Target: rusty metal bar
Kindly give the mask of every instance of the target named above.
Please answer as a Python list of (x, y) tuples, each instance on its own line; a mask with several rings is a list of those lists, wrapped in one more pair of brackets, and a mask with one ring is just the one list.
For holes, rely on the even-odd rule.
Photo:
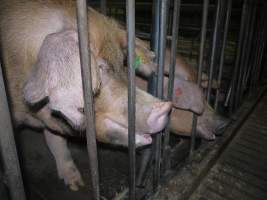
[(128, 50), (128, 79), (129, 77), (128, 86), (128, 134), (129, 156), (129, 199), (131, 200), (135, 200), (136, 196), (136, 157), (135, 134), (135, 113), (136, 109), (135, 105), (136, 99), (135, 88), (135, 66), (134, 68), (135, 60), (135, 0), (127, 0), (126, 8), (127, 18), (127, 28)]
[[(209, 4), (209, 0), (203, 0), (203, 8), (202, 19), (201, 36), (200, 45), (198, 63), (198, 74), (197, 83), (200, 88), (201, 86), (201, 81), (203, 65), (204, 57), (204, 51), (206, 38), (207, 26)], [(192, 131), (191, 135), (190, 154), (190, 158), (192, 158), (194, 152), (196, 136), (197, 122), (197, 116), (195, 113), (193, 116)]]
[(4, 177), (8, 188), (11, 200), (26, 200), (24, 188), (17, 153), (13, 130), (11, 120), (10, 113), (7, 100), (3, 77), (2, 69), (0, 64), (0, 123), (1, 127), (0, 132), (0, 150), (3, 163)]
[(90, 185), (89, 190), (93, 200), (99, 200), (100, 198), (99, 184), (98, 163), (97, 153), (96, 138), (95, 120), (94, 105), (92, 89), (91, 67), (91, 63), (90, 48), (88, 48), (90, 43), (88, 35), (90, 31), (88, 31), (90, 27), (88, 23), (87, 5), (86, 0), (76, 0), (77, 14), (77, 18), (78, 32), (79, 42), (80, 56), (83, 87), (83, 92), (85, 105), (84, 106), (86, 118), (86, 127), (87, 125), (86, 131), (87, 147), (89, 159), (90, 181)]

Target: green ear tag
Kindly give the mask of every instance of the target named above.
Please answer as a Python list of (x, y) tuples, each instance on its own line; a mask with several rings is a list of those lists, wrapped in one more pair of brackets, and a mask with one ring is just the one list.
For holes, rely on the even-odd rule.
[(141, 64), (141, 60), (140, 56), (136, 56), (135, 63), (135, 67), (134, 65), (135, 70), (137, 70)]

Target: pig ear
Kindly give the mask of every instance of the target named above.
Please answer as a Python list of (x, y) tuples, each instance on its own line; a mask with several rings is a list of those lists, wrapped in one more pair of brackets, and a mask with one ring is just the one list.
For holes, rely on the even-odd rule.
[[(39, 52), (38, 53), (37, 61), (32, 72), (23, 89), (23, 95), (25, 99), (29, 104), (33, 104), (37, 103), (46, 97), (49, 96), (52, 90), (63, 88), (74, 88), (73, 85), (75, 85), (76, 89), (82, 89), (81, 78), (81, 69), (79, 55), (78, 39), (77, 32), (72, 30), (69, 30), (60, 32), (47, 35), (42, 44)], [(92, 86), (94, 94), (95, 94), (99, 91), (101, 82), (99, 76), (99, 70), (97, 66), (96, 60), (92, 52), (91, 66), (92, 72)]]
[[(204, 110), (204, 96), (202, 90), (195, 83), (187, 81), (181, 80), (176, 77), (174, 83), (173, 95), (173, 99), (172, 99), (174, 107), (187, 110), (190, 110), (198, 114), (202, 114)], [(166, 93), (167, 89), (167, 82), (166, 78), (164, 82), (165, 86), (165, 94), (167, 97)]]

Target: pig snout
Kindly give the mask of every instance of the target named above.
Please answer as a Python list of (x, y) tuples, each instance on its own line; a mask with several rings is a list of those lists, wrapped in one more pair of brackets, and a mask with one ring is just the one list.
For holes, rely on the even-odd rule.
[(168, 114), (170, 113), (172, 107), (172, 103), (170, 102), (157, 102), (153, 104), (152, 110), (148, 117), (147, 122), (149, 129), (149, 133), (156, 133), (164, 129), (167, 123), (168, 118)]

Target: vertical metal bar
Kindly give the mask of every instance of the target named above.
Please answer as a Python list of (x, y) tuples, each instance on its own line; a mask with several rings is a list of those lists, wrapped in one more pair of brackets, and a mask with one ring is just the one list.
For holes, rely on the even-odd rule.
[[(199, 51), (198, 66), (198, 74), (197, 83), (200, 88), (201, 86), (201, 79), (203, 66), (204, 56), (204, 52), (206, 37), (207, 28), (208, 12), (209, 4), (209, 0), (203, 0), (203, 8), (202, 19), (201, 34), (200, 47)], [(192, 133), (191, 135), (190, 154), (190, 160), (192, 157), (194, 152), (196, 135), (197, 123), (197, 115), (193, 113)]]
[(248, 5), (248, 10), (247, 14), (244, 38), (243, 40), (242, 53), (240, 58), (239, 71), (237, 83), (237, 89), (236, 94), (235, 107), (237, 108), (240, 103), (241, 93), (242, 84), (242, 80), (244, 72), (245, 65), (244, 67), (246, 56), (248, 55), (246, 55), (248, 51), (249, 37), (249, 30), (252, 19), (251, 16), (252, 13), (251, 0)]
[[(157, 94), (158, 98), (163, 99), (163, 90), (164, 72), (165, 54), (166, 42), (167, 22), (168, 2), (168, 0), (161, 0), (160, 21), (160, 28), (159, 49), (159, 60), (158, 71)], [(154, 191), (156, 190), (159, 184), (160, 179), (161, 159), (161, 146), (162, 132), (156, 135), (155, 138), (156, 147), (155, 152), (155, 161), (154, 182)]]
[(107, 14), (107, 0), (100, 0), (100, 5), (101, 13), (105, 15)]
[(91, 66), (90, 46), (89, 35), (89, 30), (88, 17), (87, 10), (88, 12), (86, 0), (76, 0), (77, 12), (77, 21), (79, 42), (80, 56), (83, 87), (83, 92), (85, 105), (86, 125), (87, 126), (86, 131), (87, 147), (89, 158), (89, 166), (91, 182), (89, 187), (92, 195), (92, 199), (96, 200), (100, 199), (99, 185), (98, 162), (97, 154), (96, 137), (95, 121), (94, 106), (92, 89)]
[(239, 98), (239, 102), (242, 101), (244, 94), (245, 88), (246, 90), (247, 82), (246, 84), (247, 74), (248, 74), (250, 69), (249, 68), (249, 62), (251, 58), (253, 52), (251, 52), (252, 46), (253, 37), (255, 26), (255, 22), (257, 11), (257, 2), (252, 1), (253, 6), (252, 13), (251, 22), (248, 29), (249, 33), (248, 39), (248, 43), (246, 49), (246, 54), (244, 60), (244, 65), (243, 63), (244, 69), (242, 75), (242, 79), (239, 81), (241, 81), (239, 95), (238, 93)]
[(221, 52), (220, 58), (220, 62), (218, 78), (218, 87), (216, 91), (215, 105), (214, 106), (215, 110), (219, 109), (218, 108), (218, 99), (220, 91), (221, 86), (222, 74), (224, 62), (224, 57), (225, 49), (228, 33), (229, 24), (231, 15), (232, 4), (232, 0), (228, 0), (227, 9), (226, 17), (225, 22), (224, 29), (223, 42)]
[(218, 0), (217, 3), (216, 16), (215, 20), (215, 24), (213, 36), (212, 45), (211, 60), (209, 72), (208, 86), (207, 95), (207, 102), (210, 103), (211, 94), (212, 84), (213, 75), (214, 67), (216, 63), (216, 52), (217, 48), (218, 32), (220, 17), (220, 12), (222, 4), (222, 0)]
[(247, 13), (247, 9), (248, 5), (247, 4), (248, 0), (244, 0), (242, 8), (240, 31), (239, 32), (238, 45), (236, 54), (236, 58), (235, 63), (233, 75), (231, 83), (231, 88), (230, 103), (230, 107), (229, 112), (232, 113), (234, 109), (234, 102), (236, 90), (236, 83), (239, 69), (239, 65), (241, 54), (242, 45), (243, 37), (245, 31), (246, 17)]
[(9, 190), (9, 194), (12, 200), (26, 200), (26, 198), (22, 179), (16, 147), (12, 126), (10, 114), (7, 101), (1, 65), (0, 62), (0, 126), (0, 150), (3, 163), (4, 173), (4, 177), (6, 178), (7, 184)]
[(153, 5), (152, 16), (155, 16), (152, 19), (152, 23), (151, 46), (152, 50), (154, 51), (156, 55), (155, 59), (156, 59), (155, 61), (158, 65), (158, 55), (159, 39), (158, 41), (159, 36), (160, 32), (159, 34), (160, 28), (159, 29), (160, 19), (160, 0), (153, 0)]
[(128, 86), (128, 133), (129, 155), (129, 199), (131, 200), (135, 200), (136, 196), (136, 192), (135, 188), (136, 182), (136, 165), (135, 167), (136, 161), (136, 157), (135, 134), (135, 98), (135, 69), (134, 65), (135, 61), (135, 9), (135, 0), (127, 0), (127, 9), (126, 7), (127, 15), (127, 28), (128, 50), (128, 79), (129, 77)]
[[(168, 92), (168, 95), (167, 99), (172, 102), (173, 94), (174, 83), (175, 73), (176, 58), (177, 48), (178, 36), (179, 28), (180, 8), (181, 4), (181, 0), (175, 0), (174, 3), (173, 16), (172, 33), (171, 50), (171, 54), (169, 70)], [(163, 156), (163, 168), (165, 172), (170, 167), (170, 163), (168, 159), (170, 154), (169, 139), (170, 130), (169, 123), (168, 121), (168, 125), (165, 131), (164, 137)]]

